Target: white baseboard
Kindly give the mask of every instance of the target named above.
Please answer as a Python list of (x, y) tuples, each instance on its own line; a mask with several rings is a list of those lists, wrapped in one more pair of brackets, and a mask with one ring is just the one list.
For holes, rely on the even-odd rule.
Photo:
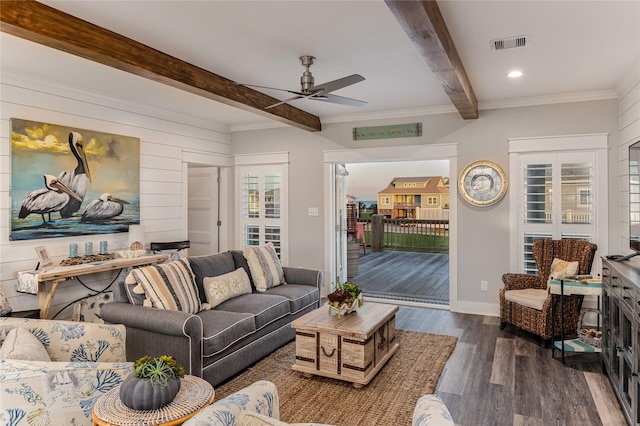
[(499, 303), (486, 303), (467, 301), (460, 301), (460, 300), (455, 303), (455, 306), (452, 304), (450, 308), (451, 312), (464, 313), (471, 314), (492, 316), (499, 317)]

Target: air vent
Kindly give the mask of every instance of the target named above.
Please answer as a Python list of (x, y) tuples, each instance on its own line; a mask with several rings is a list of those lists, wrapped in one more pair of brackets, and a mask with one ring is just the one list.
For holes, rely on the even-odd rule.
[(491, 42), (491, 50), (503, 50), (515, 48), (528, 47), (531, 43), (531, 36), (517, 36), (513, 37), (493, 40)]

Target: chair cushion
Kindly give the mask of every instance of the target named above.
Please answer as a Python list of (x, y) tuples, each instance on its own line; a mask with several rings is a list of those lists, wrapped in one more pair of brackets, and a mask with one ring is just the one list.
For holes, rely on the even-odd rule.
[(509, 290), (504, 293), (505, 300), (538, 310), (542, 310), (544, 304), (548, 296), (548, 291), (545, 289), (524, 289), (520, 290)]
[(201, 310), (201, 303), (189, 263), (185, 258), (172, 262), (134, 269), (130, 274), (134, 277), (139, 286), (133, 291), (139, 294), (139, 288), (143, 288), (146, 298), (144, 305), (164, 309), (180, 311), (195, 314)]
[(258, 291), (263, 292), (269, 288), (277, 286), (285, 283), (284, 275), (281, 264), (274, 247), (271, 242), (259, 247), (247, 247), (242, 250), (249, 266), (254, 285)]
[(36, 361), (52, 361), (41, 341), (28, 330), (22, 327), (17, 327), (10, 330), (5, 339), (0, 350), (0, 359), (10, 359)]
[(579, 261), (572, 261), (574, 262), (563, 260), (558, 258), (554, 258), (551, 266), (550, 279), (558, 280), (570, 275), (574, 275), (577, 273), (579, 266)]
[(203, 281), (206, 299), (211, 308), (215, 307), (225, 301), (243, 294), (248, 294), (252, 293), (252, 288), (247, 274), (244, 269), (240, 267), (234, 271), (229, 273), (214, 277), (206, 277)]

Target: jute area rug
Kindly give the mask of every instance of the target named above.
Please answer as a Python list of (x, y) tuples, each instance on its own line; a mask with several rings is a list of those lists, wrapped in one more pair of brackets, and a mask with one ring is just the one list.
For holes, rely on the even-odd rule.
[(359, 389), (354, 388), (351, 383), (317, 376), (305, 378), (302, 373), (290, 370), (295, 361), (295, 343), (289, 343), (215, 390), (216, 401), (259, 380), (272, 381), (277, 387), (280, 398), (280, 416), (282, 421), (293, 423), (298, 422), (309, 422), (324, 423), (339, 426), (410, 425), (415, 404), (422, 395), (433, 393), (445, 364), (455, 347), (458, 338), (452, 336), (397, 330), (396, 334), (400, 347), (387, 363), (369, 384)]

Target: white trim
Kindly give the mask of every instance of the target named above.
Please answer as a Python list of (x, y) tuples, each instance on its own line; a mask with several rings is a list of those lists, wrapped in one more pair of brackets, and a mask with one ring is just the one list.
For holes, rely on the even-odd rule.
[(447, 144), (437, 144), (408, 146), (365, 148), (334, 150), (324, 150), (324, 163), (357, 163), (380, 162), (413, 161), (431, 160), (446, 159), (450, 157), (457, 157), (457, 144), (451, 143)]
[(243, 154), (238, 154), (234, 155), (234, 166), (257, 165), (280, 164), (289, 164), (289, 152), (273, 152), (271, 153)]
[[(325, 270), (330, 272), (324, 276), (331, 277), (336, 275), (333, 252), (336, 246), (334, 211), (335, 211), (335, 195), (333, 191), (333, 177), (331, 163), (355, 163), (378, 162), (407, 161), (423, 161), (443, 159), (449, 160), (449, 181), (450, 188), (457, 188), (458, 181), (457, 152), (457, 143), (439, 144), (413, 146), (328, 150), (324, 151), (325, 175), (325, 235), (329, 236), (325, 240)], [(450, 228), (449, 235), (449, 308), (451, 312), (459, 312), (457, 270), (458, 249), (457, 240), (457, 209), (458, 197), (451, 197), (449, 213)]]
[(551, 136), (527, 138), (509, 138), (509, 154), (515, 153), (536, 152), (543, 152), (548, 151), (552, 152), (577, 150), (608, 149), (608, 133), (594, 133), (596, 134), (573, 135)]
[(183, 150), (182, 153), (182, 161), (192, 164), (196, 164), (209, 166), (224, 167), (230, 167), (234, 164), (231, 155), (216, 154), (206, 153), (193, 151)]
[(500, 308), (499, 303), (489, 303), (466, 301), (462, 301), (458, 303), (457, 310), (455, 311), (452, 309), (452, 312), (465, 313), (479, 315), (483, 315), (495, 317), (500, 317)]

